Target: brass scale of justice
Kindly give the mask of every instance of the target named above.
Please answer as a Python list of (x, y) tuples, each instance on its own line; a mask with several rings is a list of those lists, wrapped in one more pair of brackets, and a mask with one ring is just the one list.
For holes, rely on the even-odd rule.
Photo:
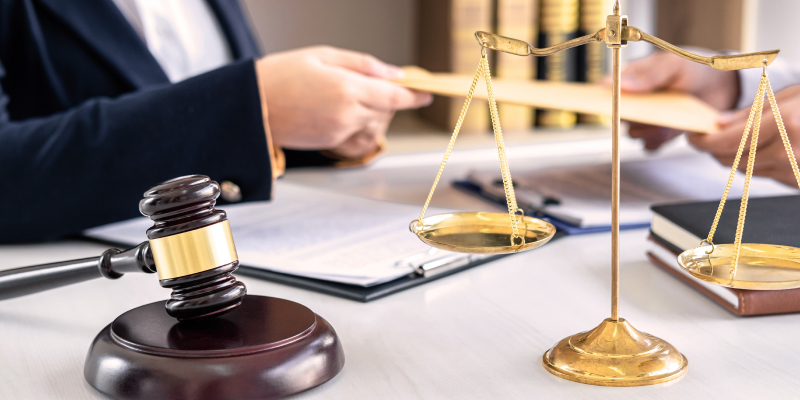
[[(734, 244), (713, 244), (713, 237), (749, 136), (752, 143), (757, 144), (765, 94), (769, 101), (799, 187), (800, 174), (765, 70), (780, 50), (735, 55), (699, 56), (686, 51), (628, 25), (627, 16), (620, 15), (619, 4), (617, 0), (603, 30), (547, 48), (537, 49), (523, 41), (480, 31), (475, 34), (481, 47), (481, 59), (442, 162), (419, 218), (411, 222), (410, 229), (424, 242), (436, 248), (465, 253), (504, 254), (530, 250), (545, 244), (553, 237), (556, 228), (548, 222), (525, 215), (517, 206), (492, 87), (486, 48), (521, 56), (548, 56), (564, 50), (594, 42), (604, 42), (612, 51), (612, 260), (612, 281), (611, 316), (594, 329), (565, 338), (543, 354), (543, 364), (548, 371), (561, 378), (582, 383), (605, 386), (636, 386), (662, 383), (681, 377), (688, 369), (688, 361), (674, 346), (652, 335), (638, 331), (618, 315), (619, 291), (619, 215), (620, 59), (621, 49), (630, 41), (643, 41), (692, 61), (725, 71), (763, 67), (764, 71), (734, 163), (708, 237), (695, 248), (684, 252), (678, 258), (680, 265), (695, 278), (722, 286), (755, 290), (800, 288), (800, 249), (787, 246), (741, 243), (750, 185), (757, 146), (750, 146), (743, 193)], [(458, 212), (425, 217), (425, 213), (453, 148), (475, 89), (482, 75), (486, 82), (491, 117), (509, 213), (483, 212)]]

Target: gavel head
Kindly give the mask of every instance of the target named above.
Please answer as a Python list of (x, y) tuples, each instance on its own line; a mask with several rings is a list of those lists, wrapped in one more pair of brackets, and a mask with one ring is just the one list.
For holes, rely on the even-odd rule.
[(166, 304), (167, 313), (180, 320), (195, 319), (219, 315), (240, 305), (246, 293), (246, 286), (231, 275), (239, 264), (226, 213), (213, 207), (220, 193), (219, 185), (208, 177), (201, 175), (189, 175), (166, 181), (147, 191), (140, 203), (140, 212), (154, 221), (154, 225), (146, 231), (159, 277), (161, 286), (172, 289), (171, 299)]

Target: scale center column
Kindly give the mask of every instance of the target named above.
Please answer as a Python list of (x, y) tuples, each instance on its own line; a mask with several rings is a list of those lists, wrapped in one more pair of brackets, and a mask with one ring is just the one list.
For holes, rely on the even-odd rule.
[(614, 6), (613, 15), (608, 15), (605, 31), (605, 42), (612, 51), (612, 75), (613, 79), (612, 100), (612, 212), (611, 252), (612, 262), (611, 318), (606, 319), (594, 329), (565, 338), (544, 354), (542, 362), (548, 371), (561, 378), (582, 383), (603, 386), (639, 386), (668, 382), (681, 376), (688, 370), (688, 361), (678, 350), (662, 339), (636, 330), (625, 319), (619, 318), (619, 212), (620, 190), (620, 112), (621, 48), (626, 45), (627, 17), (620, 15), (618, 0)]
[[(612, 279), (611, 302), (611, 317), (612, 321), (618, 321), (619, 299), (619, 226), (620, 176), (620, 153), (619, 149), (620, 133), (620, 102), (621, 90), (620, 86), (621, 74), (621, 44), (608, 44), (612, 49), (612, 75), (613, 79), (612, 92), (612, 199), (612, 224), (611, 239), (612, 247), (611, 251)], [(619, 15), (618, 3), (614, 8), (615, 16)], [(616, 36), (621, 36), (621, 32), (616, 32)]]

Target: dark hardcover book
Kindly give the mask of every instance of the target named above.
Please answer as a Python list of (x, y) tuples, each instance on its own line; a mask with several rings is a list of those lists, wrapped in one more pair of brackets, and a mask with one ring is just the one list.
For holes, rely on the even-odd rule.
[[(743, 243), (764, 243), (800, 247), (800, 196), (782, 196), (749, 199), (743, 233)], [(711, 201), (663, 205), (656, 205), (651, 208), (654, 214), (651, 230), (653, 234), (676, 247), (682, 252), (699, 245), (700, 240), (706, 238), (712, 225), (719, 203), (718, 201)], [(741, 204), (741, 200), (729, 200), (726, 204), (713, 240), (717, 244), (733, 243)]]

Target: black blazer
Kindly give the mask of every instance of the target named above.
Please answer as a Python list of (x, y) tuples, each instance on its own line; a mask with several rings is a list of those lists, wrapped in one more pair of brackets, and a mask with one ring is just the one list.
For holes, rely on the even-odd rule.
[(138, 203), (145, 190), (162, 181), (185, 174), (205, 174), (218, 181), (229, 180), (240, 186), (244, 200), (265, 200), (271, 198), (272, 174), (253, 60), (260, 53), (236, 0), (208, 0), (223, 30), (236, 61), (227, 66), (172, 85), (155, 59), (112, 0), (0, 0), (0, 178), (3, 182), (0, 197), (0, 242), (16, 242), (53, 238), (138, 215)]

